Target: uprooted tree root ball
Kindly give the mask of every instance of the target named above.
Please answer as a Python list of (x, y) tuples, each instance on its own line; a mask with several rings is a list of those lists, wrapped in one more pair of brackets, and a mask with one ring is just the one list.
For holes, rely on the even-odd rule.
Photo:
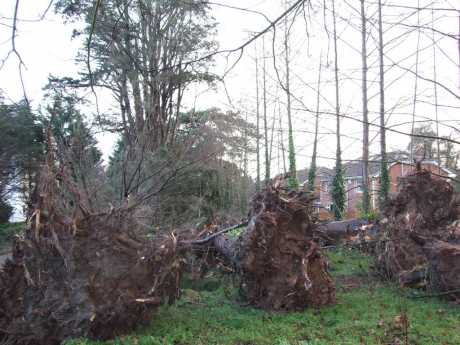
[(57, 180), (55, 175), (48, 170), (42, 178), (34, 210), (24, 237), (16, 240), (12, 260), (7, 261), (0, 274), (0, 342), (11, 344), (51, 345), (61, 343), (65, 338), (86, 337), (97, 339), (106, 339), (125, 333), (150, 320), (153, 308), (166, 301), (172, 302), (178, 295), (182, 261), (177, 251), (177, 241), (173, 235), (158, 236), (153, 240), (148, 241), (138, 229), (129, 209), (123, 208), (106, 213), (85, 215), (78, 203), (78, 198), (70, 198), (62, 193), (69, 193), (69, 188), (62, 188), (62, 177)]
[(257, 194), (252, 201), (248, 227), (237, 240), (233, 241), (223, 236), (216, 237), (213, 241), (218, 251), (234, 263), (241, 276), (241, 284), (249, 303), (254, 306), (268, 310), (283, 310), (287, 311), (302, 310), (310, 306), (318, 307), (335, 303), (335, 287), (332, 279), (327, 269), (327, 263), (314, 239), (315, 224), (311, 207), (313, 198), (308, 194), (303, 192), (289, 192), (280, 186), (268, 185), (265, 190)]
[(377, 254), (376, 265), (381, 274), (388, 278), (398, 280), (402, 285), (417, 286), (428, 286), (439, 292), (460, 289), (460, 274), (451, 274), (460, 270), (460, 228), (457, 221), (460, 217), (459, 200), (455, 194), (450, 183), (442, 179), (433, 178), (428, 171), (420, 171), (406, 178), (405, 185), (395, 197), (389, 200), (385, 209), (384, 218), (381, 223), (381, 234), (376, 249)]

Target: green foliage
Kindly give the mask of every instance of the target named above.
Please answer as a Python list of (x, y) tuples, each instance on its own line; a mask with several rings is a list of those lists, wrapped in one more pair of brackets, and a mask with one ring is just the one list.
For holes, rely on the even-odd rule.
[[(252, 149), (246, 145), (247, 137), (253, 137), (255, 131), (253, 126), (245, 121), (237, 112), (223, 112), (215, 108), (202, 111), (195, 111), (180, 114), (180, 125), (177, 130), (176, 144), (165, 147), (155, 153), (139, 151), (126, 144), (126, 140), (119, 140), (114, 153), (110, 158), (107, 176), (117, 199), (121, 200), (131, 194), (140, 194), (147, 190), (158, 190), (159, 186), (164, 186), (158, 196), (162, 200), (157, 212), (156, 221), (172, 222), (176, 225), (193, 220), (209, 220), (222, 211), (237, 216), (245, 215), (249, 190), (252, 186), (252, 181), (238, 165), (232, 162), (241, 162), (246, 152)], [(138, 187), (134, 188), (138, 181), (142, 182)]]
[(240, 227), (231, 231), (226, 234), (229, 238), (234, 239), (238, 238), (246, 229), (246, 227)]
[(99, 164), (102, 156), (101, 152), (97, 147), (97, 142), (78, 107), (81, 100), (73, 95), (65, 95), (58, 91), (52, 90), (49, 96), (50, 103), (42, 113), (41, 116), (44, 126), (50, 127), (54, 138), (61, 152), (67, 155), (67, 160), (71, 161), (74, 168), (79, 170), (74, 173), (83, 174), (90, 170)]
[[(337, 281), (338, 288), (336, 305), (316, 310), (310, 309), (302, 312), (284, 313), (269, 313), (242, 305), (238, 289), (229, 276), (222, 276), (213, 272), (199, 283), (186, 281), (184, 285), (184, 297), (172, 306), (164, 306), (155, 314), (151, 326), (141, 329), (136, 333), (116, 340), (104, 342), (94, 342), (87, 340), (71, 340), (66, 345), (94, 345), (98, 344), (129, 345), (152, 344), (165, 345), (243, 345), (308, 345), (356, 344), (379, 345), (392, 343), (394, 339), (389, 337), (396, 331), (392, 327), (395, 318), (405, 309), (409, 320), (408, 336), (410, 344), (437, 344), (454, 345), (460, 343), (460, 332), (456, 331), (460, 322), (458, 308), (433, 297), (422, 301), (404, 297), (404, 293), (394, 286), (366, 279), (368, 272), (370, 259), (357, 251), (344, 249), (328, 253), (331, 262), (332, 272)], [(347, 280), (355, 282), (353, 288)]]
[(26, 225), (22, 222), (18, 222), (14, 223), (8, 223), (0, 224), (0, 246), (7, 244), (9, 244), (13, 239), (15, 235), (20, 233), (24, 230), (25, 226)]
[(315, 189), (315, 183), (317, 171), (316, 163), (313, 160), (312, 163), (308, 172), (308, 186), (307, 184), (308, 191), (314, 191)]
[(460, 193), (460, 182), (457, 181), (457, 180), (453, 180), (455, 181), (452, 181), (453, 188), (456, 193)]
[(169, 190), (181, 195), (180, 200), (174, 201), (174, 212), (178, 212), (177, 206), (182, 204), (181, 212), (193, 211), (195, 216), (211, 218), (219, 211), (226, 211), (232, 213), (247, 213), (246, 207), (248, 196), (248, 189), (251, 185), (251, 180), (238, 165), (233, 162), (242, 160), (247, 152), (253, 149), (247, 145), (247, 137), (255, 137), (255, 128), (235, 112), (223, 112), (216, 108), (212, 108), (204, 111), (185, 113), (181, 114), (181, 125), (178, 130), (177, 142), (187, 144), (192, 143), (183, 159), (197, 161)]
[(374, 209), (369, 208), (367, 212), (365, 210), (363, 206), (363, 198), (361, 198), (356, 204), (356, 208), (358, 212), (358, 218), (364, 220), (371, 221), (375, 221), (378, 217), (378, 211)]
[(107, 176), (109, 185), (112, 191), (113, 198), (116, 200), (121, 202), (122, 199), (128, 195), (124, 195), (124, 187), (125, 181), (124, 176), (124, 172), (126, 168), (123, 162), (124, 161), (125, 143), (123, 139), (119, 138), (116, 143), (113, 153), (109, 157), (109, 163), (107, 169)]
[(296, 175), (297, 171), (296, 166), (296, 162), (295, 149), (293, 135), (291, 129), (289, 132), (289, 138), (288, 142), (289, 142), (288, 150), (289, 168), (288, 187), (295, 190), (299, 188), (299, 183)]
[(25, 196), (32, 191), (34, 178), (43, 157), (43, 142), (44, 140), (42, 127), (26, 102), (22, 101), (18, 103), (6, 104), (0, 94), (0, 163), (1, 167), (0, 172), (0, 199), (5, 201), (8, 195), (14, 192), (22, 193)]
[(3, 224), (8, 223), (9, 220), (13, 214), (13, 207), (6, 201), (2, 199), (0, 199), (0, 225)]
[(346, 195), (345, 187), (344, 174), (342, 166), (341, 161), (337, 161), (335, 170), (335, 174), (332, 183), (332, 189), (331, 193), (332, 199), (332, 210), (334, 214), (336, 220), (340, 220), (343, 218), (345, 209)]
[[(74, 30), (74, 36), (83, 36), (82, 41), (90, 43), (89, 47), (84, 43), (77, 59), (82, 65), (83, 69), (80, 75), (81, 80), (62, 79), (69, 87), (97, 84), (114, 91), (115, 97), (120, 107), (121, 123), (115, 123), (114, 129), (119, 130), (133, 142), (149, 141), (148, 150), (154, 150), (174, 142), (184, 90), (191, 84), (204, 82), (211, 85), (217, 78), (208, 71), (213, 58), (199, 59), (217, 48), (213, 39), (216, 24), (209, 12), (210, 8), (206, 1), (122, 0), (104, 0), (98, 7), (93, 0), (57, 0), (55, 8), (67, 20), (83, 22), (83, 30)], [(87, 70), (86, 57), (87, 50), (91, 50), (93, 60), (91, 73)], [(97, 26), (92, 22), (97, 17)]]
[(379, 204), (381, 210), (384, 206), (388, 197), (389, 192), (390, 188), (390, 180), (388, 166), (386, 161), (382, 161), (381, 163), (380, 176), (380, 181), (379, 200)]
[[(370, 195), (368, 185), (365, 183), (363, 183), (362, 186), (362, 200), (361, 205), (363, 212), (363, 216), (366, 217), (370, 214), (371, 210), (370, 205)], [(368, 218), (363, 218), (366, 219)]]

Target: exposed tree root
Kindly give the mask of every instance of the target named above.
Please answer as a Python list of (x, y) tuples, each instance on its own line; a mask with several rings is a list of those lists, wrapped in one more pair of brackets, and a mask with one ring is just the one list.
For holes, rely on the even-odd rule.
[(381, 223), (381, 235), (376, 249), (377, 255), (376, 266), (382, 274), (391, 279), (399, 279), (401, 284), (411, 286), (428, 285), (438, 291), (454, 290), (460, 288), (460, 250), (458, 244), (460, 244), (460, 228), (455, 223), (460, 217), (458, 197), (454, 194), (452, 186), (444, 180), (433, 179), (429, 172), (421, 171), (407, 178), (407, 183), (397, 195), (389, 201), (385, 211), (385, 217)]
[(10, 344), (50, 345), (57, 344), (68, 338), (85, 337), (96, 339), (106, 339), (125, 333), (150, 320), (153, 308), (166, 301), (172, 302), (178, 295), (182, 262), (174, 235), (157, 236), (153, 241), (147, 239), (137, 226), (131, 210), (124, 208), (100, 214), (87, 214), (84, 205), (79, 204), (78, 195), (64, 181), (62, 173), (56, 174), (51, 171), (50, 164), (43, 174), (32, 214), (29, 219), (29, 225), (23, 238), (18, 238), (15, 245), (12, 260), (7, 261), (0, 273), (0, 340)]
[(275, 187), (271, 185), (255, 196), (252, 202), (248, 227), (237, 240), (231, 240), (224, 236), (213, 237), (213, 244), (220, 254), (232, 261), (240, 274), (242, 287), (250, 304), (268, 310), (302, 310), (310, 306), (317, 307), (335, 303), (335, 289), (333, 281), (327, 270), (327, 263), (314, 239), (316, 223), (312, 217), (313, 213), (311, 208), (312, 200), (310, 195), (302, 192), (288, 192), (279, 186)]

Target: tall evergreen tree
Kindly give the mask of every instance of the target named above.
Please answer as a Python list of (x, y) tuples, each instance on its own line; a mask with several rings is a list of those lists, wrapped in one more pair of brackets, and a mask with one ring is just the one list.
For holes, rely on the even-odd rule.
[(0, 202), (4, 210), (10, 209), (8, 200), (14, 193), (18, 193), (23, 197), (24, 201), (28, 200), (35, 186), (36, 178), (43, 159), (43, 144), (44, 140), (43, 129), (36, 116), (32, 111), (26, 101), (11, 104), (7, 104), (0, 94)]
[(384, 54), (382, 14), (382, 0), (379, 0), (378, 5), (378, 22), (379, 44), (379, 81), (380, 107), (379, 111), (380, 121), (380, 152), (381, 156), (380, 179), (379, 202), (380, 208), (383, 208), (388, 196), (390, 186), (390, 182), (388, 168), (388, 162), (386, 148), (385, 109), (385, 93), (384, 70), (384, 63), (383, 58)]
[(338, 71), (338, 65), (337, 32), (336, 23), (335, 0), (332, 0), (333, 31), (334, 51), (334, 65), (335, 85), (336, 107), (336, 141), (337, 145), (336, 150), (336, 162), (333, 181), (332, 182), (332, 208), (335, 218), (338, 220), (342, 219), (344, 215), (346, 199), (346, 195), (344, 177), (341, 154), (340, 108), (339, 86)]
[(112, 92), (120, 107), (121, 127), (128, 144), (140, 145), (149, 151), (154, 151), (163, 146), (174, 142), (177, 129), (179, 125), (182, 100), (185, 89), (194, 82), (211, 81), (215, 78), (207, 72), (210, 59), (199, 59), (215, 48), (215, 42), (209, 38), (213, 35), (215, 24), (208, 14), (209, 6), (206, 1), (118, 0), (95, 1), (91, 0), (57, 0), (56, 10), (70, 20), (85, 20), (85, 30), (76, 33), (86, 37), (86, 45), (79, 56), (86, 69), (81, 80), (71, 82), (72, 85), (106, 88)]
[[(84, 120), (84, 116), (79, 109), (80, 99), (73, 95), (65, 95), (55, 89), (51, 89), (48, 95), (48, 104), (41, 110), (41, 119), (45, 127), (50, 129), (53, 135), (54, 141), (47, 144), (56, 144), (56, 147), (47, 148), (55, 150), (58, 160), (57, 164), (61, 164), (79, 190), (81, 197), (86, 199), (88, 205), (92, 208), (106, 196), (105, 191), (102, 187), (105, 181), (105, 175), (101, 166), (102, 160), (102, 153), (97, 146), (97, 141), (94, 136), (88, 123)], [(94, 193), (97, 189), (98, 193)]]

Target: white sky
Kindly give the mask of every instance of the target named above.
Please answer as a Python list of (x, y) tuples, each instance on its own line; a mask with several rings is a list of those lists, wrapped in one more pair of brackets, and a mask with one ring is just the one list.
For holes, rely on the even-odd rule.
[[(79, 69), (73, 62), (82, 42), (70, 40), (73, 27), (62, 22), (61, 18), (50, 11), (43, 21), (19, 21), (16, 44), (26, 66), (24, 77), (27, 95), (35, 108), (39, 105), (48, 75), (63, 76), (75, 76)], [(310, 109), (316, 109), (315, 91), (320, 53), (326, 66), (326, 54), (330, 65), (323, 68), (321, 112), (334, 112), (333, 43), (327, 39), (322, 10), (311, 14), (308, 41), (303, 16), (299, 14), (293, 25), (290, 41), (292, 93)], [(416, 25), (417, 14), (409, 9), (397, 9), (387, 6), (384, 10), (386, 53), (386, 66), (388, 127), (411, 121), (412, 117), (415, 78), (413, 73), (395, 66), (391, 67), (392, 62), (403, 60), (400, 65), (409, 70), (415, 71), (415, 53), (417, 42), (417, 31), (407, 34), (410, 25)], [(361, 34), (354, 27), (359, 28), (359, 19), (350, 5), (359, 9), (359, 0), (337, 0), (339, 47), (341, 109), (346, 116), (361, 117)], [(233, 107), (249, 113), (250, 120), (255, 120), (255, 44), (246, 47), (242, 58), (225, 80), (232, 105), (221, 85), (213, 91), (201, 86), (190, 88), (186, 104), (201, 109), (214, 106), (229, 110)], [(438, 103), (446, 106), (438, 108), (439, 119), (444, 121), (439, 133), (459, 138), (459, 132), (451, 128), (460, 128), (459, 73), (458, 43), (455, 39), (435, 34), (438, 81), (455, 93), (457, 97), (438, 86)], [(213, 15), (219, 24), (217, 38), (221, 49), (234, 48), (248, 38), (249, 32), (259, 31), (268, 24), (261, 16), (213, 5)], [(307, 167), (311, 158), (314, 124), (314, 114), (302, 110), (303, 106), (294, 100), (293, 111), (298, 170)], [(266, 53), (268, 96), (268, 114), (270, 127), (274, 115), (278, 110), (276, 99), (280, 99), (285, 143), (287, 138), (287, 123), (285, 105), (286, 95), (278, 88), (271, 51), (272, 33), (266, 35)], [(334, 163), (335, 151), (335, 119), (325, 113), (321, 116), (320, 129), (319, 164), (331, 167)], [(370, 118), (374, 123), (378, 123), (378, 69), (375, 41), (377, 31), (372, 27), (372, 35), (368, 37)], [(343, 159), (357, 159), (361, 153), (362, 124), (345, 118), (342, 122)], [(23, 94), (18, 72), (18, 59), (12, 55), (0, 71), (0, 87), (11, 100), (19, 100)], [(433, 92), (433, 83), (418, 79), (418, 101), (416, 108), (416, 120), (435, 119), (435, 112)], [(283, 12), (283, 0), (215, 0), (222, 4), (243, 7), (263, 12), (272, 20)], [(425, 29), (420, 35), (419, 75), (429, 79), (433, 77), (433, 53), (431, 31)], [(458, 12), (437, 12), (435, 29), (458, 36)], [(19, 11), (21, 20), (38, 18), (50, 0), (21, 0)], [(0, 60), (6, 56), (11, 47), (11, 29), (3, 24), (11, 24), (10, 20), (0, 18)], [(408, 137), (388, 132), (388, 149), (404, 149), (408, 143)], [(277, 28), (276, 51), (280, 75), (284, 79), (282, 39), (282, 26)], [(98, 133), (99, 144), (106, 158), (110, 154), (114, 141), (113, 135)], [(1, 0), (0, 5), (0, 16), (10, 18), (13, 13), (15, 0)], [(227, 62), (223, 56), (218, 57), (213, 70), (219, 74), (239, 56), (234, 53)], [(371, 154), (379, 151), (377, 127), (371, 127)], [(274, 175), (282, 167), (275, 141), (272, 160)], [(431, 27), (431, 11), (420, 11), (420, 22)], [(417, 0), (392, 0), (392, 4), (416, 6)], [(109, 95), (101, 94), (102, 107), (108, 109), (112, 103)], [(453, 1), (436, 1), (435, 7), (453, 8)], [(374, 1), (366, 1), (369, 16), (377, 11)], [(410, 123), (393, 128), (410, 133)], [(328, 27), (332, 34), (331, 15), (327, 9)], [(420, 0), (422, 7), (430, 5), (432, 1)], [(262, 43), (259, 39), (257, 44), (260, 55)], [(312, 2), (316, 8), (322, 1)], [(376, 15), (370, 22), (375, 24)], [(394, 27), (394, 22), (402, 22)], [(254, 164), (251, 168), (254, 175)]]

